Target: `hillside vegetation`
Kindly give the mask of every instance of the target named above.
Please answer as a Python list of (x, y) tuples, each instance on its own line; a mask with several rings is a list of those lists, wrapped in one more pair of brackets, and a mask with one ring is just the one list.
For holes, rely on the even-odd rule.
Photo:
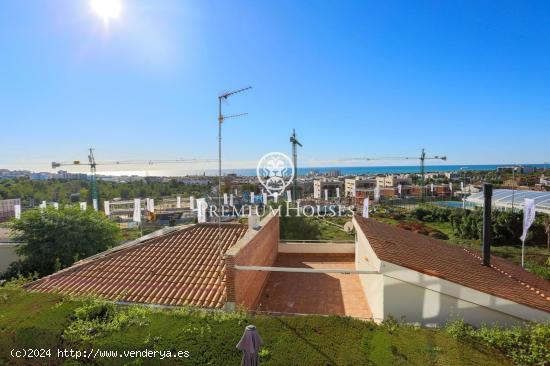
[[(27, 178), (17, 178), (15, 179), (0, 179), (0, 199), (20, 198), (24, 207), (37, 205), (42, 201), (52, 201), (64, 204), (81, 201), (90, 201), (89, 181), (85, 180), (31, 180)], [(124, 183), (108, 182), (100, 180), (97, 182), (100, 202), (118, 197), (124, 200), (142, 197), (159, 198), (179, 194), (201, 196), (210, 190), (208, 186), (186, 185), (175, 180), (171, 180), (167, 182), (153, 182), (139, 181)]]

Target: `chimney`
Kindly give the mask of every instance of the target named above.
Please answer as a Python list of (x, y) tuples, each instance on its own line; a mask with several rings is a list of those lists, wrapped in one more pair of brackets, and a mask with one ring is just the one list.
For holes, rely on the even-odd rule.
[(484, 183), (484, 198), (483, 221), (483, 242), (482, 253), (483, 251), (482, 265), (486, 266), (490, 266), (490, 250), (492, 238), (492, 223), (491, 219), (492, 203), (492, 184)]
[(260, 226), (260, 217), (257, 215), (256, 215), (253, 214), (248, 216), (248, 229), (251, 230), (259, 230)]

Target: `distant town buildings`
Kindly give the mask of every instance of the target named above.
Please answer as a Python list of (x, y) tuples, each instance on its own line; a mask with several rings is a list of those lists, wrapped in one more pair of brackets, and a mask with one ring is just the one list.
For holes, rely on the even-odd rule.
[(14, 217), (15, 217), (15, 206), (17, 205), (21, 206), (21, 200), (18, 198), (14, 199), (8, 199), (0, 200), (0, 222), (5, 221)]
[(343, 193), (344, 186), (343, 182), (338, 179), (331, 179), (324, 178), (320, 179), (315, 179), (313, 183), (313, 188), (314, 198), (324, 198), (325, 190), (327, 191), (327, 196), (331, 198), (337, 197)]
[(356, 177), (351, 178), (346, 178), (344, 182), (345, 186), (345, 197), (352, 197), (356, 194), (358, 190), (373, 190), (376, 186), (377, 182), (376, 179), (368, 178)]
[(386, 175), (384, 176), (377, 176), (376, 178), (376, 182), (377, 186), (382, 188), (387, 187), (397, 187), (399, 184), (404, 185), (411, 185), (412, 183), (412, 178), (408, 175), (402, 175), (404, 176), (398, 175)]

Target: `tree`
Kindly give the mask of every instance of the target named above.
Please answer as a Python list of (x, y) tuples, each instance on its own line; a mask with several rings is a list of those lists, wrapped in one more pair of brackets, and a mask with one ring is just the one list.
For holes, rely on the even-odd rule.
[(304, 217), (303, 213), (302, 215), (298, 216), (296, 212), (296, 207), (294, 204), (290, 204), (290, 211), (288, 211), (286, 202), (281, 203), (283, 204), (278, 205), (274, 203), (269, 204), (274, 208), (280, 208), (280, 238), (286, 240), (315, 240), (319, 239), (321, 235), (321, 231), (318, 223), (317, 223), (310, 218)]
[(23, 259), (18, 262), (13, 262), (2, 277), (8, 278), (21, 274), (27, 275), (36, 272), (41, 276), (47, 275), (71, 265), (76, 261), (101, 252), (116, 245), (120, 238), (120, 228), (102, 213), (91, 210), (83, 211), (77, 206), (66, 206), (57, 210), (52, 207), (43, 210), (33, 209), (23, 212), (21, 219), (12, 221), (9, 226), (15, 234), (14, 239), (19, 242), (24, 243), (18, 249), (18, 253)]

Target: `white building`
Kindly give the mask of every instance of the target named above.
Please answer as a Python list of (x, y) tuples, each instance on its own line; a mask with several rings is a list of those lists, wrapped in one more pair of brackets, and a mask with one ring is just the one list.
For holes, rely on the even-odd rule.
[(344, 190), (345, 197), (355, 197), (354, 193), (358, 189), (371, 189), (375, 188), (377, 183), (375, 179), (370, 179), (364, 178), (357, 177), (353, 178), (346, 178), (344, 184), (345, 182), (345, 192)]
[(333, 198), (337, 196), (337, 187), (342, 192), (343, 186), (343, 182), (339, 180), (319, 179), (315, 179), (313, 183), (313, 188), (314, 198), (318, 199), (320, 198), (324, 198), (324, 191), (327, 190), (327, 194), (329, 198)]
[(380, 176), (376, 177), (377, 186), (382, 188), (387, 187), (395, 187), (399, 185), (399, 184), (404, 185), (412, 185), (412, 178), (408, 176), (388, 175), (384, 176)]

